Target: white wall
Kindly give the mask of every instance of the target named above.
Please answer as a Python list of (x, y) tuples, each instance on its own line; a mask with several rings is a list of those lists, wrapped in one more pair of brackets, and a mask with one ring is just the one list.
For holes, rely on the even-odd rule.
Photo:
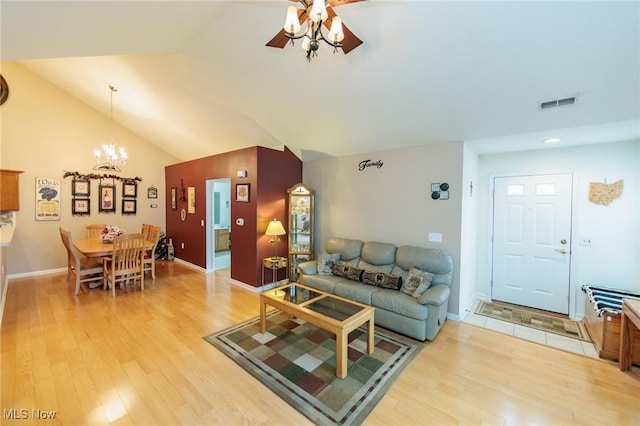
[[(450, 143), (423, 146), (351, 156), (303, 162), (303, 181), (316, 191), (315, 247), (316, 255), (330, 237), (336, 236), (362, 240), (387, 242), (397, 245), (413, 245), (448, 250), (454, 259), (454, 278), (448, 311), (456, 316), (459, 312), (460, 256), (460, 232), (462, 195), (467, 189), (462, 187), (462, 169), (463, 143)], [(431, 200), (430, 184), (446, 182), (450, 184), (450, 200)], [(382, 161), (383, 167), (368, 167), (359, 172), (358, 166), (362, 160)], [(443, 233), (443, 243), (428, 242), (429, 232)]]
[[(114, 130), (116, 146), (125, 146), (130, 160), (120, 176), (143, 178), (138, 185), (137, 214), (133, 216), (121, 216), (122, 182), (116, 180), (116, 214), (98, 213), (98, 180), (92, 180), (91, 197), (91, 216), (71, 216), (71, 178), (63, 179), (65, 171), (91, 174), (94, 161), (93, 151), (107, 141), (110, 134), (110, 117), (100, 113), (16, 63), (2, 62), (2, 74), (8, 82), (10, 90), (9, 98), (0, 109), (2, 118), (0, 168), (25, 171), (20, 176), (20, 210), (17, 214), (17, 229), (8, 251), (9, 275), (18, 275), (66, 267), (66, 253), (60, 239), (58, 227), (68, 228), (76, 239), (84, 236), (86, 223), (114, 223), (128, 231), (140, 231), (142, 223), (153, 223), (165, 228), (165, 204), (164, 167), (178, 160), (115, 123)], [(47, 222), (35, 220), (35, 177), (59, 178), (61, 182), (61, 220)], [(147, 187), (154, 185), (158, 190), (158, 199), (147, 199)], [(109, 96), (108, 85), (118, 82), (105, 82), (105, 96)]]
[[(584, 293), (580, 290), (583, 284), (603, 285), (640, 292), (640, 274), (638, 268), (640, 256), (640, 182), (640, 141), (624, 142), (568, 148), (561, 148), (495, 155), (480, 156), (478, 196), (478, 219), (479, 227), (477, 247), (478, 265), (476, 277), (478, 294), (482, 297), (490, 297), (491, 255), (490, 251), (491, 215), (491, 197), (492, 177), (510, 174), (574, 173), (574, 194), (572, 218), (571, 301), (569, 314), (581, 317), (584, 312)], [(620, 179), (624, 180), (624, 189), (621, 197), (606, 206), (592, 203), (588, 200), (589, 182), (603, 182), (612, 183)], [(593, 241), (593, 247), (581, 246), (578, 240), (582, 237), (590, 237)]]

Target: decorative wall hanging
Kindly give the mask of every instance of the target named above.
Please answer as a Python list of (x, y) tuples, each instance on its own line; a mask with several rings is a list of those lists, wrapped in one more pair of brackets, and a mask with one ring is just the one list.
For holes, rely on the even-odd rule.
[(364, 160), (359, 163), (358, 168), (359, 171), (363, 171), (367, 168), (372, 167), (381, 168), (384, 164), (382, 160), (377, 160), (379, 161), (373, 162), (368, 159), (369, 160)]
[(134, 181), (133, 183), (127, 182), (123, 182), (123, 197), (133, 198), (137, 197), (137, 185)]
[(111, 185), (99, 185), (99, 212), (108, 213), (115, 213), (115, 201), (116, 191), (115, 186)]
[(172, 187), (171, 190), (171, 209), (173, 210), (177, 210), (177, 187)]
[(188, 187), (188, 192), (187, 190), (188, 196), (188, 213), (191, 214), (195, 214), (196, 210), (195, 191), (195, 187)]
[(133, 199), (123, 199), (122, 202), (122, 214), (125, 215), (135, 215), (136, 213), (136, 208), (137, 200)]
[(589, 201), (596, 204), (607, 205), (611, 203), (614, 200), (620, 197), (623, 191), (623, 180), (619, 180), (612, 184), (607, 184), (605, 179), (605, 183), (591, 182), (589, 188)]
[(81, 174), (78, 172), (73, 172), (65, 171), (63, 178), (72, 177), (76, 179), (81, 179), (85, 180), (92, 179), (112, 179), (119, 180), (132, 183), (136, 182), (140, 182), (143, 180), (139, 177), (132, 177), (134, 178), (122, 177), (111, 174), (98, 174), (94, 173), (86, 174)]
[(86, 179), (74, 179), (72, 182), (72, 195), (78, 197), (90, 197), (90, 190), (91, 186), (90, 184), (90, 180)]
[(250, 191), (250, 184), (237, 184), (236, 187), (236, 201), (241, 202), (248, 202), (250, 201), (249, 197)]
[(157, 199), (158, 197), (158, 191), (156, 187), (152, 186), (150, 186), (147, 190), (147, 197), (150, 199)]
[(446, 183), (431, 183), (431, 198), (435, 200), (449, 200), (449, 184), (445, 182)]
[(90, 199), (82, 198), (72, 198), (72, 215), (80, 215), (78, 216), (90, 215)]
[(35, 198), (36, 208), (35, 210), (36, 220), (41, 221), (51, 221), (60, 220), (60, 180), (53, 178), (36, 178), (36, 185)]

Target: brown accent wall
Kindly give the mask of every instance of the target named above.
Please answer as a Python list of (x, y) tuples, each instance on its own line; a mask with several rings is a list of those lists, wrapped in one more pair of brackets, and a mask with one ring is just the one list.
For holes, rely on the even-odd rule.
[[(206, 227), (201, 226), (201, 221), (206, 221), (206, 180), (231, 178), (231, 278), (256, 287), (262, 286), (261, 259), (273, 255), (273, 246), (268, 242), (269, 238), (264, 235), (268, 222), (274, 218), (281, 220), (286, 227), (286, 211), (287, 189), (296, 183), (302, 181), (302, 161), (287, 148), (282, 151), (257, 146), (172, 165), (165, 167), (167, 232), (167, 236), (173, 239), (176, 257), (206, 269)], [(182, 208), (188, 211), (187, 202), (180, 199), (182, 195), (182, 181), (186, 198), (189, 186), (195, 187), (196, 214), (188, 214), (185, 221), (181, 220), (180, 213)], [(250, 186), (249, 203), (235, 201), (236, 183), (248, 183)], [(171, 210), (171, 187), (176, 187), (178, 194), (177, 210)], [(278, 255), (285, 255), (287, 248), (286, 235), (279, 244)], [(238, 178), (235, 173), (239, 170), (247, 170), (247, 178)], [(237, 218), (243, 218), (245, 222), (243, 227), (235, 224)], [(181, 248), (181, 243), (185, 243), (185, 249)]]

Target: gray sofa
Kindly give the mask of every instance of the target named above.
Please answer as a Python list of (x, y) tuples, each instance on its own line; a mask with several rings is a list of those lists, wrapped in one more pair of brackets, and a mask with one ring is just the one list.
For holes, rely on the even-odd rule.
[[(377, 242), (366, 242), (344, 238), (330, 238), (326, 244), (324, 252), (340, 258), (330, 274), (325, 268), (319, 270), (319, 261), (308, 261), (298, 265), (299, 276), (298, 281), (303, 284), (316, 289), (375, 307), (375, 324), (422, 341), (433, 340), (445, 321), (453, 273), (453, 258), (445, 251), (412, 246), (396, 246), (392, 244)], [(409, 270), (413, 277), (416, 270), (425, 271), (429, 276), (431, 284), (421, 296), (415, 297), (400, 289), (381, 288), (365, 278), (373, 275), (390, 278), (401, 277), (405, 290), (409, 290)], [(339, 269), (347, 270), (347, 265), (352, 267), (350, 277), (335, 275)]]

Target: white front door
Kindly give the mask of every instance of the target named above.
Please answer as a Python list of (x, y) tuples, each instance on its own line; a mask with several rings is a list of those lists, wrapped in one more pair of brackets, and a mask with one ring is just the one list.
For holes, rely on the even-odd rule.
[(545, 175), (498, 177), (494, 179), (492, 294), (492, 299), (564, 314), (568, 314), (569, 304), (572, 184), (572, 174), (559, 174), (557, 175)]

